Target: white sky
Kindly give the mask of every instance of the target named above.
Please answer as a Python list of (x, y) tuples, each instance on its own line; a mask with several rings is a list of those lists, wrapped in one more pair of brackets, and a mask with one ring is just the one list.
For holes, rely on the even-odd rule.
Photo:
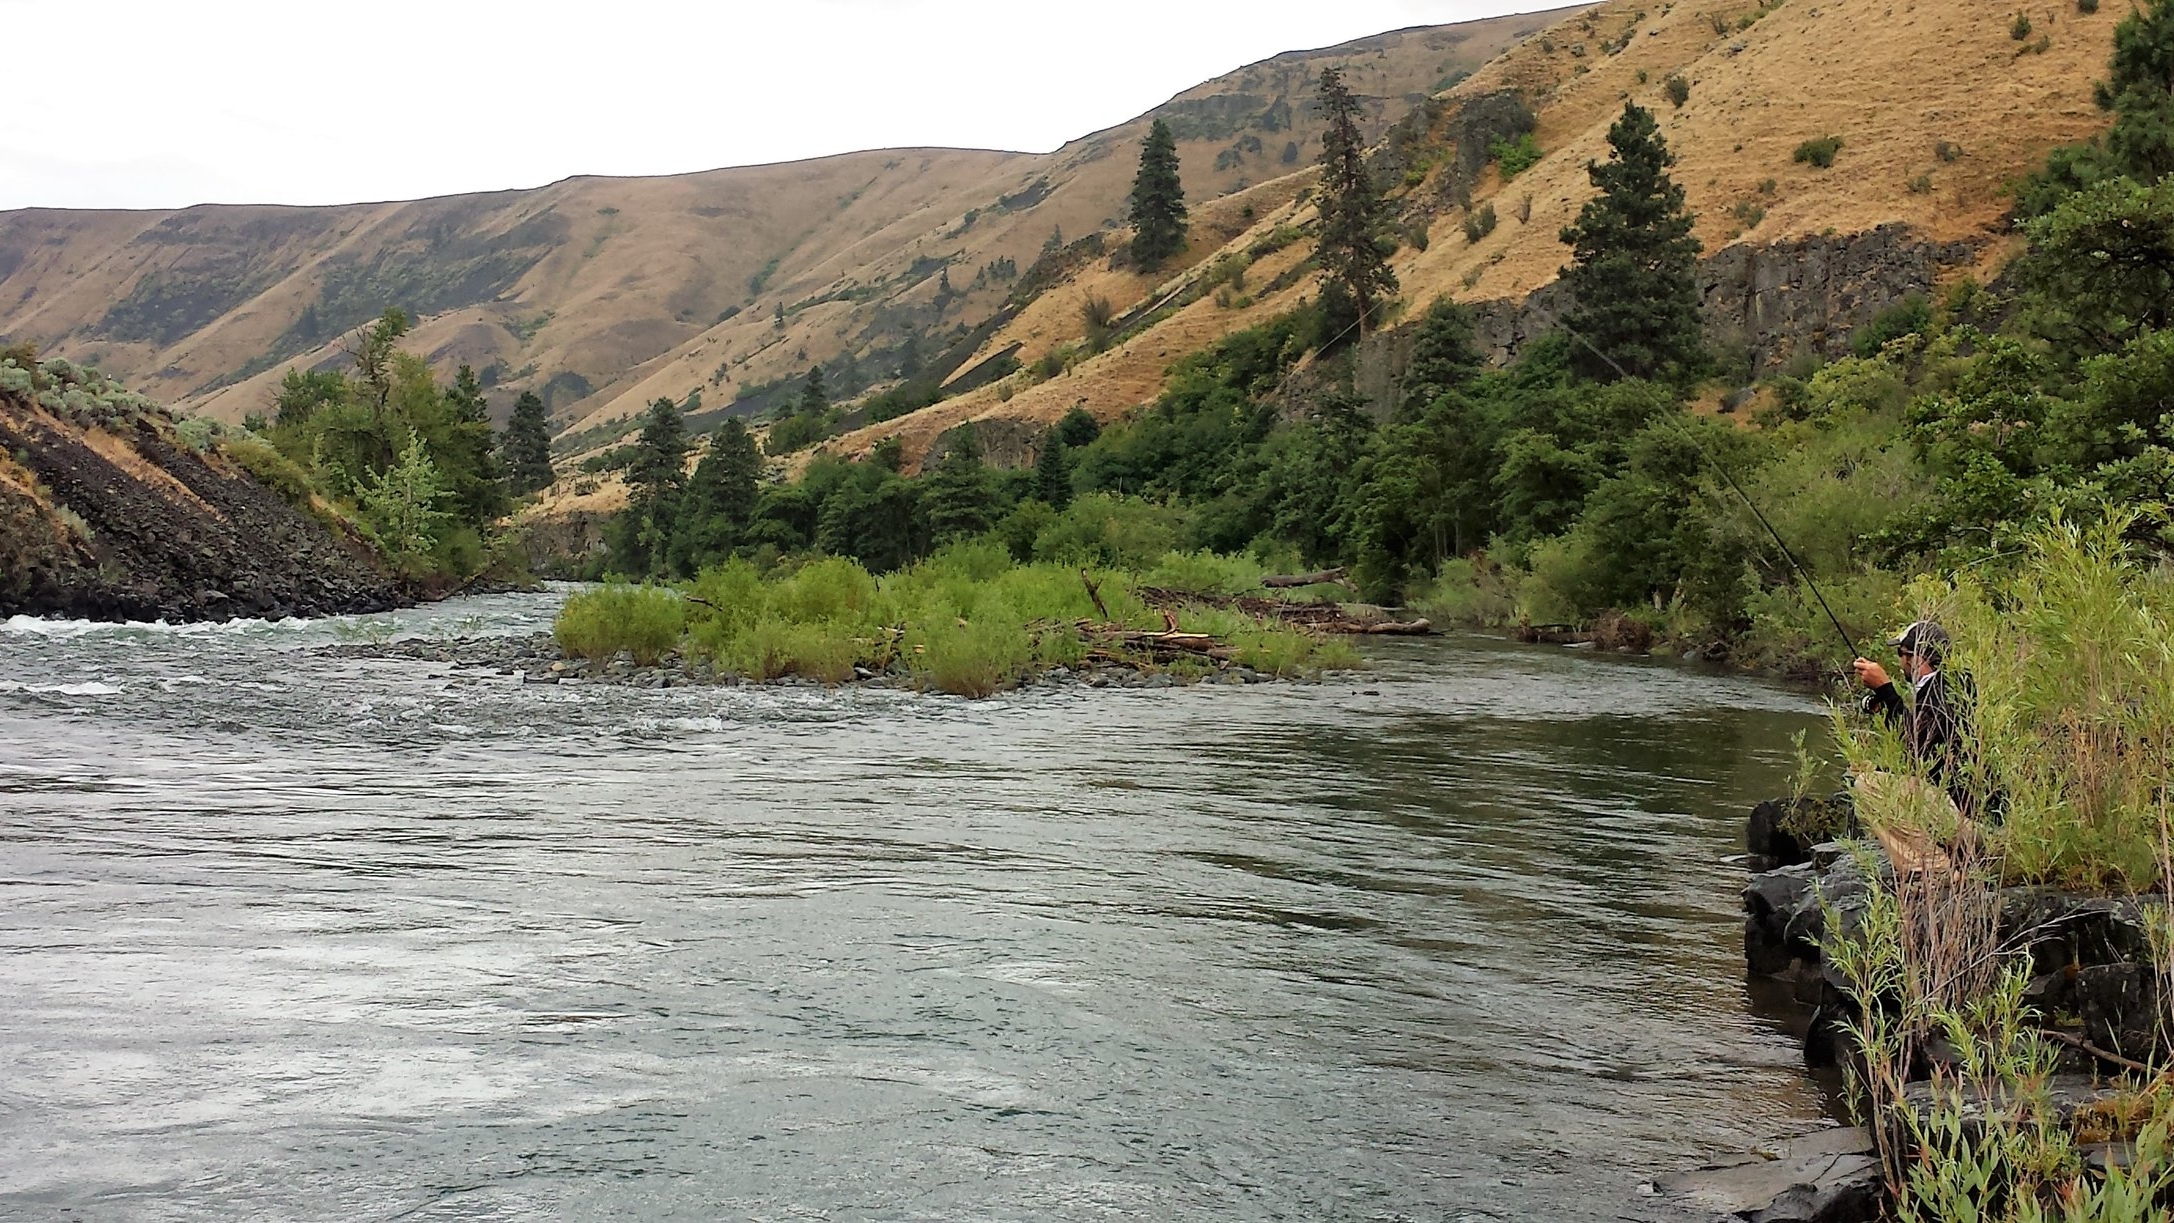
[(578, 4), (467, 0), (0, 0), (6, 88), (0, 103), (0, 206), (173, 207), (202, 202), (341, 203), (538, 185), (574, 174), (665, 174), (893, 146), (959, 146), (1041, 151), (1136, 115), (1194, 84), (1282, 51), (1325, 46), (1392, 29), (1550, 7), (1567, 0), (1120, 0), (1065, 4), (985, 0), (718, 0), (712, 3), (617, 0)]

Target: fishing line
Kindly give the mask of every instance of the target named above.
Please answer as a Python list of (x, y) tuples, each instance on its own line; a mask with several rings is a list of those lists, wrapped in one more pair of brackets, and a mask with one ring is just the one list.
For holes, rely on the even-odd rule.
[[(1866, 657), (1832, 609), (1815, 579), (1728, 467), (1717, 458), (1692, 429), (1677, 422), (1681, 433), (1693, 446), (1710, 467), (1719, 474), (1773, 541), (1789, 565), (1803, 580), (1852, 658)], [(1629, 381), (1633, 378), (1621, 364), (1551, 310), (1527, 300), (1528, 308), (1548, 319), (1605, 363), (1622, 379)], [(1673, 421), (1673, 405), (1661, 399), (1648, 382), (1636, 380), (1654, 396), (1654, 402), (1664, 410), (1658, 414)], [(1348, 326), (1319, 349), (1332, 347), (1364, 323), (1362, 318)], [(1280, 379), (1277, 390), (1279, 394), (1297, 370), (1293, 370)]]
[[(1719, 461), (1692, 429), (1686, 426), (1679, 429), (1710, 466), (1719, 474), (1776, 544), (1782, 555), (1810, 589), (1826, 617), (1854, 658), (1865, 657), (1829, 605), (1815, 579), (1729, 469)], [(1558, 327), (1590, 351), (1624, 380), (1632, 380), (1622, 365), (1552, 311), (1543, 306), (1532, 305), (1528, 298), (1528, 307), (1546, 318), (1551, 318)], [(1654, 403), (1664, 407), (1660, 415), (1672, 419), (1674, 405), (1661, 400), (1654, 391)], [(1651, 384), (1639, 379), (1641, 385), (1651, 392)]]

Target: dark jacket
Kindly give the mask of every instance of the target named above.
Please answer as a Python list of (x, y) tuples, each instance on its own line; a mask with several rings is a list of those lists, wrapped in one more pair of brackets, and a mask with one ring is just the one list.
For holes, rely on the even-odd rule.
[(1944, 789), (1965, 815), (1998, 820), (2002, 805), (1997, 794), (1981, 805), (1969, 786), (1973, 779), (1969, 706), (1972, 694), (1966, 678), (1951, 684), (1946, 671), (1938, 669), (1916, 683), (1911, 700), (1906, 703), (1892, 681), (1873, 690), (1867, 700), (1868, 708), (1891, 724), (1899, 725), (1906, 750), (1930, 780)]

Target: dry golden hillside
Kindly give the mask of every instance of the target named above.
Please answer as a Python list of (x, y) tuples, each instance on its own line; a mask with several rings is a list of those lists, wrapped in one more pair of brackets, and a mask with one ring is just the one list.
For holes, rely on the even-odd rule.
[[(1605, 131), (1629, 99), (1657, 112), (1709, 255), (1735, 242), (1763, 246), (1807, 235), (1856, 234), (1895, 224), (1924, 241), (1980, 243), (1983, 264), (2000, 257), (2009, 201), (2003, 188), (2056, 145), (2086, 138), (2105, 123), (2091, 101), (2091, 82), (2102, 73), (2118, 11), (2082, 15), (2070, 4), (2028, 4), (2033, 34), (2022, 42), (2010, 36), (2016, 10), (1954, 0), (1790, 0), (1783, 4), (1614, 1), (1563, 18), (1444, 94), (1444, 120), (1470, 100), (1511, 89), (1536, 113), (1543, 160), (1507, 184), (1490, 167), (1472, 190), (1472, 209), (1494, 208), (1498, 227), (1474, 244), (1440, 169), (1403, 193), (1407, 213), (1427, 226), (1427, 244), (1405, 246), (1395, 260), (1407, 318), (1443, 295), (1466, 301), (1517, 298), (1555, 279), (1568, 253), (1557, 236), (1591, 194), (1584, 166), (1606, 155)], [(1111, 350), (1038, 384), (1026, 373), (901, 419), (855, 431), (828, 444), (833, 452), (857, 455), (885, 436), (899, 435), (910, 459), (954, 424), (977, 420), (1051, 421), (1078, 405), (1107, 420), (1153, 398), (1172, 359), (1292, 306), (1315, 289), (1312, 276), (1234, 309), (1205, 296)], [(985, 353), (1016, 346), (1026, 361), (1083, 335), (1078, 302), (1089, 294), (1109, 297), (1119, 311), (1161, 298), (1176, 286), (1094, 268), (1052, 292), (986, 343)], [(1300, 198), (1304, 173), (1217, 204), (1189, 252), (1193, 274), (1219, 257), (1236, 257), (1278, 228), (1311, 220)], [(1248, 285), (1265, 287), (1307, 253), (1303, 241), (1250, 267)], [(1830, 170), (1797, 163), (1792, 154), (1804, 141), (1828, 135), (1844, 142)], [(1678, 73), (1690, 84), (1684, 106), (1672, 107), (1663, 84)], [(1247, 198), (1256, 204), (1250, 217), (1230, 215)]]
[(1306, 89), (1323, 62), (1345, 63), (1380, 128), (1453, 79), (1478, 68), (1554, 18), (1533, 14), (1390, 33), (1331, 49), (1282, 55), (1193, 88), (1143, 117), (1039, 156), (959, 150), (884, 150), (799, 163), (649, 179), (576, 178), (535, 190), (332, 208), (206, 206), (169, 212), (30, 210), (0, 213), (0, 336), (102, 367), (156, 398), (232, 420), (266, 408), (285, 370), (339, 359), (342, 334), (392, 304), (422, 317), (413, 339), (444, 369), (463, 361), (489, 373), (501, 412), (518, 389), (543, 392), (563, 428), (600, 441), (656, 396), (699, 392), (710, 409), (747, 397), (751, 408), (820, 361), (848, 391), (891, 376), (909, 339), (930, 357), (993, 313), (1054, 232), (1073, 239), (1115, 224), (1123, 212), (1138, 143), (1152, 117), (1164, 117), (1178, 134), (1188, 194), (1198, 203), (1256, 186), (1318, 156), (1319, 126)]

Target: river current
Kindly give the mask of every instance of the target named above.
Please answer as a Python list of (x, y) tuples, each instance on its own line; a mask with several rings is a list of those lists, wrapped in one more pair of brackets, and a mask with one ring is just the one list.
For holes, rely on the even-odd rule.
[(1463, 638), (1373, 645), (1373, 669), (1316, 683), (1156, 690), (1031, 689), (981, 703), (881, 690), (547, 686), (436, 664), (323, 656), (314, 647), (355, 639), (535, 631), (548, 625), (557, 595), (501, 595), (347, 620), (168, 627), (13, 621), (0, 631), (0, 1217), (97, 1219), (1536, 1220), (1676, 1219), (1639, 1188), (1651, 1176), (1820, 1126), (1822, 1109), (1789, 1036), (1746, 997), (1737, 902), (1742, 812), (1787, 784), (1793, 731), (1817, 728), (1817, 705), (1787, 689), (1665, 665)]

